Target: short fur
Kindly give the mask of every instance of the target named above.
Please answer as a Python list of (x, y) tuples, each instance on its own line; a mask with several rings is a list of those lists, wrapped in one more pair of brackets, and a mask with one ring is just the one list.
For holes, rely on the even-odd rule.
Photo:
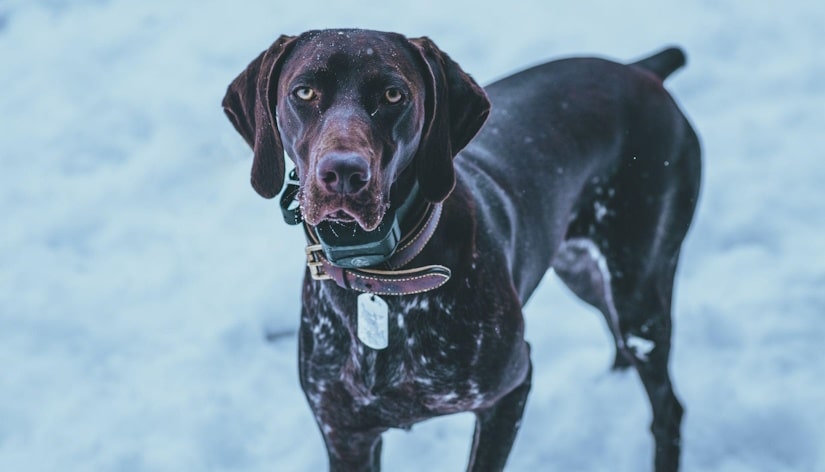
[[(428, 38), (408, 39), (398, 34), (359, 30), (327, 30), (280, 37), (230, 85), (223, 104), (230, 119), (254, 151), (252, 185), (264, 198), (279, 193), (284, 179), (283, 151), (295, 163), (300, 180), (299, 203), (309, 226), (325, 220), (356, 222), (368, 231), (378, 224), (389, 204), (407, 195), (416, 180), (425, 199), (443, 204), (442, 219), (431, 240), (409, 266), (440, 264), (452, 269), (452, 279), (439, 289), (421, 294), (384, 297), (390, 308), (389, 346), (381, 351), (368, 348), (356, 338), (356, 292), (305, 276), (300, 333), (300, 380), (327, 446), (331, 471), (378, 471), (382, 433), (389, 428), (404, 428), (435, 416), (471, 410), (478, 417), (468, 471), (502, 470), (518, 429), (530, 385), (531, 367), (521, 308), (550, 267), (573, 291), (602, 312), (616, 341), (616, 367), (633, 366), (638, 372), (652, 404), (656, 471), (678, 469), (682, 408), (673, 391), (668, 373), (672, 288), (681, 244), (692, 219), (700, 182), (700, 147), (695, 133), (661, 82), (684, 63), (684, 55), (675, 47), (628, 66), (597, 58), (575, 58), (545, 63), (498, 81), (483, 89)], [(389, 89), (403, 93), (403, 102), (391, 103), (383, 98)]]

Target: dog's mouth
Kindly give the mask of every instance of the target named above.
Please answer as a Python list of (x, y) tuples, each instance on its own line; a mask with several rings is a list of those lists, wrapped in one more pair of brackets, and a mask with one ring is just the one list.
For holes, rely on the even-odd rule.
[(300, 183), (297, 198), (304, 221), (311, 226), (316, 226), (322, 222), (349, 225), (356, 225), (365, 231), (370, 232), (376, 229), (380, 224), (389, 206), (386, 193), (381, 190), (377, 182), (371, 182), (370, 185), (355, 194), (349, 195), (336, 194), (322, 188), (315, 179), (307, 179)]
[(380, 203), (380, 199), (370, 199), (366, 202), (362, 203), (340, 198), (331, 198), (320, 196), (308, 199), (306, 195), (299, 199), (304, 220), (310, 225), (315, 226), (324, 221), (332, 223), (351, 225), (356, 224), (369, 233), (379, 226), (388, 206)]

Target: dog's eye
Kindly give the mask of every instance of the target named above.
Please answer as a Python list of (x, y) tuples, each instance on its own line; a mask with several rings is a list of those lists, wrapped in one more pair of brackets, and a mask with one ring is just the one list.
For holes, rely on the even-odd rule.
[(294, 95), (298, 98), (304, 101), (309, 101), (313, 100), (316, 96), (315, 90), (310, 87), (303, 86), (298, 88), (294, 91)]
[(384, 96), (385, 101), (390, 104), (398, 104), (403, 100), (404, 96), (400, 89), (396, 88), (390, 88), (385, 91)]

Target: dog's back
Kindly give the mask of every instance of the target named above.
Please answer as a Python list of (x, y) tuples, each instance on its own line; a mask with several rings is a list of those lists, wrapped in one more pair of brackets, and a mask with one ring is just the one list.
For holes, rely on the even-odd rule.
[[(479, 207), (487, 225), (500, 228), (499, 234), (509, 236), (503, 240), (516, 286), (524, 303), (552, 263), (563, 240), (577, 236), (575, 227), (590, 224), (587, 216), (598, 202), (615, 199), (617, 194), (639, 190), (638, 198), (662, 198), (647, 182), (656, 181), (670, 189), (670, 180), (688, 179), (695, 181), (688, 192), (694, 200), (698, 183), (699, 147), (694, 132), (662, 84), (664, 78), (685, 63), (680, 49), (670, 48), (630, 66), (596, 58), (574, 58), (545, 63), (497, 81), (485, 88), (493, 105), (490, 117), (478, 136), (456, 159), (459, 178), (483, 202)], [(691, 205), (680, 218), (690, 220), (692, 212)], [(620, 171), (627, 166), (635, 168), (633, 173)], [(689, 175), (681, 175), (676, 169), (686, 170)]]

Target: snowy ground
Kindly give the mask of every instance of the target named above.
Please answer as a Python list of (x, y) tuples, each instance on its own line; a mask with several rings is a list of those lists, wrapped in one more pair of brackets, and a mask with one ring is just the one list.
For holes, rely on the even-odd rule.
[[(689, 51), (689, 66), (669, 80), (669, 86), (702, 134), (706, 165), (701, 206), (683, 254), (675, 306), (674, 379), (688, 410), (684, 426), (684, 466), (689, 471), (825, 471), (825, 317), (825, 54), (825, 11), (820, 1), (752, 2), (725, 0), (651, 0), (552, 2), (367, 1), (347, 6), (266, 0), (248, 1), (0, 0), (0, 471), (142, 471), (241, 470), (315, 471), (325, 469), (323, 446), (298, 386), (293, 332), (297, 324), (302, 251), (301, 232), (282, 224), (274, 202), (261, 200), (247, 184), (251, 153), (224, 117), (219, 106), (226, 84), (278, 35), (320, 27), (357, 26), (430, 36), (482, 83), (550, 57), (594, 53), (627, 61), (674, 42)], [(536, 368), (534, 388), (508, 470), (642, 471), (650, 462), (647, 401), (634, 374), (610, 374), (611, 348), (602, 320), (549, 277), (526, 309)], [(463, 470), (473, 419), (459, 415), (386, 435), (384, 465), (390, 471)], [(268, 343), (265, 334), (288, 333)]]

